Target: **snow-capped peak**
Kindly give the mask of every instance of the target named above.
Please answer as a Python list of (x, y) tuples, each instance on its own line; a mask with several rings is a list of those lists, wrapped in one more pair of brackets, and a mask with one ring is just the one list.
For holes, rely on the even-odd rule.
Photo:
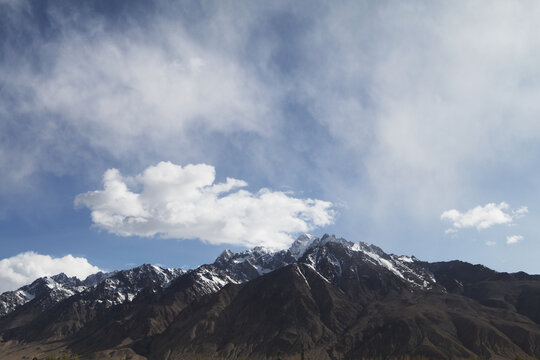
[(75, 277), (69, 277), (62, 273), (37, 279), (32, 284), (24, 286), (15, 291), (9, 291), (0, 295), (0, 317), (4, 316), (30, 301), (35, 299), (41, 303), (40, 307), (44, 310), (63, 300), (76, 294), (83, 294), (97, 303), (104, 303), (106, 307), (133, 300), (142, 289), (157, 287), (166, 288), (172, 281), (186, 272), (180, 269), (167, 269), (154, 265), (145, 264), (129, 270), (116, 271), (108, 273), (99, 272), (89, 276), (82, 281)]
[(136, 268), (108, 273), (97, 273), (82, 281), (75, 278), (70, 278), (63, 274), (42, 278), (16, 291), (9, 292), (0, 295), (0, 317), (12, 311), (17, 307), (45, 294), (48, 300), (42, 303), (47, 306), (78, 293), (92, 303), (102, 303), (107, 307), (133, 300), (138, 293), (147, 288), (154, 292), (158, 288), (166, 288), (177, 278), (183, 274), (190, 276), (200, 285), (197, 291), (203, 294), (215, 292), (228, 283), (241, 283), (291, 264), (298, 262), (311, 266), (329, 281), (338, 281), (345, 276), (357, 277), (368, 269), (385, 273), (391, 273), (407, 283), (424, 288), (430, 288), (435, 282), (433, 276), (413, 257), (387, 254), (379, 247), (362, 242), (353, 243), (333, 235), (326, 234), (320, 238), (309, 234), (299, 235), (288, 249), (276, 251), (260, 246), (237, 253), (227, 249), (222, 252), (213, 264), (204, 265), (187, 273), (179, 269), (166, 269), (159, 266), (146, 264)]
[(63, 272), (57, 275), (41, 277), (37, 279), (30, 284), (22, 287), (14, 291), (10, 291), (0, 294), (0, 317), (4, 316), (37, 297), (41, 298), (41, 303), (44, 308), (51, 304), (62, 300), (78, 292), (82, 291), (85, 287), (83, 283), (76, 277), (68, 277)]
[(296, 260), (303, 256), (307, 249), (309, 249), (319, 238), (310, 234), (302, 234), (294, 241), (289, 250)]
[(262, 254), (274, 254), (275, 252), (273, 249), (262, 246), (257, 246), (252, 249), (252, 252)]
[[(415, 257), (399, 256), (387, 254), (379, 247), (359, 241), (360, 242), (351, 242), (333, 235), (326, 234), (320, 238), (306, 234), (298, 237), (296, 241), (292, 244), (289, 250), (297, 261), (307, 254), (306, 263), (313, 265), (315, 268), (319, 268), (319, 263), (332, 264), (321, 266), (327, 269), (332, 268), (333, 277), (340, 277), (342, 272), (342, 265), (341, 256), (326, 249), (327, 245), (332, 243), (341, 245), (344, 249), (348, 250), (349, 256), (359, 259), (360, 262), (369, 263), (389, 271), (403, 280), (415, 286), (423, 288), (430, 288), (435, 281), (429, 273), (414, 265), (417, 260)], [(344, 257), (342, 261), (349, 262)]]
[(293, 243), (289, 249), (291, 253), (297, 260), (303, 256), (309, 249), (316, 246), (320, 246), (324, 245), (328, 243), (339, 243), (349, 248), (354, 244), (342, 238), (338, 238), (334, 235), (324, 234), (321, 238), (308, 234), (303, 234), (298, 237)]
[(229, 249), (225, 249), (218, 257), (216, 260), (217, 261), (227, 261), (231, 259), (233, 257), (234, 253)]

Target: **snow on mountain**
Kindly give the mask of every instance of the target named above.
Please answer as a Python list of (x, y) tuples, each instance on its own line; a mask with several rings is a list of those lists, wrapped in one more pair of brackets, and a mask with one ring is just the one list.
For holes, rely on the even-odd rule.
[(296, 258), (294, 259), (299, 259), (305, 253), (308, 248), (312, 246), (315, 242), (319, 240), (318, 238), (312, 235), (308, 234), (302, 234), (295, 240), (289, 249), (290, 253)]
[(184, 274), (185, 271), (180, 269), (165, 269), (158, 266), (147, 264), (127, 270), (116, 271), (111, 273), (95, 285), (86, 289), (80, 294), (83, 301), (89, 305), (95, 306), (99, 306), (107, 308), (127, 302), (131, 302), (144, 289), (149, 289), (154, 292), (167, 286), (180, 275)]
[(337, 284), (343, 276), (355, 276), (359, 279), (368, 270), (392, 275), (399, 281), (414, 288), (429, 289), (435, 285), (435, 278), (416, 258), (387, 254), (379, 247), (362, 242), (355, 243), (327, 234), (320, 238), (309, 234), (305, 234), (298, 237), (288, 249), (275, 251), (262, 247), (257, 247), (237, 253), (226, 250), (216, 258), (214, 263), (201, 266), (188, 272), (178, 269), (166, 269), (153, 265), (146, 264), (129, 270), (92, 274), (83, 281), (74, 277), (70, 278), (63, 274), (38, 279), (31, 284), (0, 295), (0, 317), (4, 316), (30, 301), (40, 301), (43, 310), (75, 294), (80, 294), (83, 301), (94, 306), (109, 307), (133, 300), (142, 290), (147, 288), (154, 292), (167, 287), (177, 278), (184, 275), (192, 279), (194, 292), (200, 296), (216, 292), (229, 283), (243, 283), (278, 269), (297, 262), (307, 264), (320, 274), (324, 279)]
[(262, 247), (255, 247), (255, 248), (234, 254), (227, 250), (222, 253), (216, 260), (213, 265), (225, 272), (236, 281), (241, 282), (249, 280), (292, 263), (296, 260), (291, 254), (289, 250), (283, 250), (275, 252), (269, 249)]
[(108, 273), (99, 272), (91, 275), (82, 281), (75, 277), (68, 277), (62, 273), (54, 276), (39, 278), (29, 285), (24, 286), (17, 290), (6, 292), (0, 295), (0, 317), (5, 316), (19, 307), (31, 301), (39, 301), (40, 308), (44, 310), (67, 298), (77, 294), (84, 295), (88, 301), (101, 304), (107, 307), (133, 300), (138, 293), (144, 288), (149, 287), (163, 288), (179, 276), (185, 272), (180, 269), (164, 269), (154, 265), (144, 265), (128, 270), (116, 271)]
[(22, 287), (17, 290), (6, 292), (0, 295), (0, 317), (7, 315), (18, 307), (25, 304), (30, 301), (39, 298), (44, 309), (53, 304), (82, 291), (87, 287), (84, 282), (75, 277), (68, 277), (62, 273), (49, 277), (45, 277), (39, 278), (30, 284)]
[[(361, 242), (352, 243), (342, 238), (337, 238), (333, 235), (325, 235), (321, 238), (311, 237), (309, 243), (303, 242), (304, 254), (300, 256), (299, 260), (311, 265), (324, 276), (326, 275), (336, 279), (342, 276), (344, 269), (355, 271), (363, 271), (359, 268), (366, 264), (370, 264), (380, 269), (391, 273), (403, 281), (417, 288), (429, 289), (433, 287), (436, 282), (432, 274), (419, 263), (414, 257), (398, 256), (386, 253), (377, 246)], [(339, 244), (342, 251), (329, 251), (326, 244)]]
[(264, 247), (255, 247), (255, 248), (237, 253), (234, 253), (227, 249), (218, 256), (213, 264), (206, 264), (188, 272), (185, 276), (190, 276), (194, 281), (193, 288), (196, 293), (200, 295), (204, 295), (216, 292), (229, 283), (240, 283), (245, 282), (295, 262), (295, 258), (291, 254), (289, 250), (274, 251)]
[[(371, 266), (381, 272), (389, 272), (403, 283), (411, 285), (416, 288), (431, 289), (435, 283), (435, 279), (414, 257), (398, 256), (386, 253), (377, 246), (361, 242), (354, 243), (341, 238), (337, 238), (333, 235), (325, 235), (321, 238), (306, 233), (298, 237), (288, 249), (278, 251), (274, 251), (262, 247), (258, 247), (238, 253), (234, 253), (227, 249), (217, 258), (213, 264), (205, 265), (190, 271), (197, 283), (195, 287), (200, 294), (209, 294), (217, 291), (228, 283), (241, 283), (297, 262), (308, 264), (325, 279), (332, 282), (338, 282), (345, 271), (354, 271), (361, 272), (363, 266)], [(329, 250), (336, 247), (339, 249)]]

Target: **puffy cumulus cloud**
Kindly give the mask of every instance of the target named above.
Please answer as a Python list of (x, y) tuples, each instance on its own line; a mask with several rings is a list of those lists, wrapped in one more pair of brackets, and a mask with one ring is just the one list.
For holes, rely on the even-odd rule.
[(101, 271), (98, 267), (91, 265), (86, 258), (69, 255), (62, 257), (53, 257), (30, 251), (18, 254), (12, 257), (0, 260), (0, 293), (5, 291), (14, 290), (24, 285), (28, 284), (39, 277), (55, 275), (62, 272), (69, 276), (75, 276), (80, 279), (84, 279), (89, 275)]
[(505, 224), (509, 225), (513, 223), (514, 219), (524, 216), (528, 211), (527, 207), (523, 206), (516, 210), (511, 210), (508, 204), (504, 202), (498, 203), (500, 204), (489, 203), (484, 206), (478, 206), (463, 213), (455, 209), (447, 210), (441, 214), (441, 219), (451, 221), (453, 228), (448, 229), (447, 233), (456, 232), (458, 229), (475, 227), (478, 230), (486, 229), (494, 225)]
[(215, 170), (213, 166), (203, 164), (187, 165), (183, 167), (169, 162), (160, 162), (134, 177), (123, 177), (117, 169), (111, 169), (105, 172), (103, 179), (104, 189), (78, 195), (75, 200), (75, 205), (88, 207), (91, 211), (92, 222), (95, 226), (121, 236), (132, 236), (172, 238), (186, 239), (194, 237), (213, 244), (225, 243), (248, 246), (260, 245), (273, 248), (286, 247), (292, 240), (292, 235), (299, 232), (307, 232), (317, 227), (332, 224), (335, 215), (330, 202), (313, 199), (302, 199), (293, 197), (288, 193), (263, 189), (253, 193), (243, 189), (248, 184), (241, 180), (229, 178), (223, 183), (215, 183)]
[(513, 236), (508, 236), (506, 239), (506, 243), (509, 244), (514, 244), (523, 240), (523, 236), (519, 235), (511, 235)]

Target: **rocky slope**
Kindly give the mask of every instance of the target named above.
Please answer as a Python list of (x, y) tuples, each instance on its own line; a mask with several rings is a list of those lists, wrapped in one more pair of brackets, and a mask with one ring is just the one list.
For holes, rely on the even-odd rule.
[(42, 310), (46, 310), (60, 301), (94, 286), (112, 274), (105, 274), (101, 272), (96, 274), (90, 275), (86, 280), (82, 281), (75, 277), (67, 277), (64, 273), (49, 277), (43, 277), (36, 280), (30, 284), (22, 287), (14, 291), (9, 291), (0, 295), (0, 317), (5, 316), (24, 304), (37, 298), (41, 299)]
[(148, 265), (106, 277), (92, 286), (76, 293), (47, 308), (35, 306), (37, 297), (0, 319), (1, 349), (7, 358), (20, 358), (28, 354), (43, 355), (57, 350), (76, 352), (88, 358), (179, 359), (215, 358), (236, 359), (242, 356), (253, 359), (288, 358), (297, 358), (302, 350), (308, 359), (329, 359), (388, 358), (420, 355), (435, 359), (466, 358), (477, 356), (496, 359), (540, 357), (540, 278), (522, 273), (511, 274), (499, 273), (481, 266), (460, 262), (429, 263), (410, 257), (387, 254), (378, 247), (361, 242), (355, 243), (327, 235), (319, 238), (303, 234), (288, 249), (275, 252), (260, 247), (234, 254), (226, 249), (213, 263), (180, 274)]

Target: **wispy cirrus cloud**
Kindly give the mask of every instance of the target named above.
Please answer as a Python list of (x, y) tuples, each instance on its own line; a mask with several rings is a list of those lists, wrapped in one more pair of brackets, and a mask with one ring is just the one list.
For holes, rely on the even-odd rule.
[[(540, 56), (540, 34), (537, 30), (540, 3), (493, 1), (489, 7), (470, 2), (375, 3), (358, 1), (294, 3), (279, 1), (238, 5), (233, 2), (136, 2), (103, 10), (99, 2), (34, 2), (16, 1), (18, 12), (4, 6), (0, 12), (2, 31), (0, 73), (0, 194), (10, 198), (17, 187), (39, 177), (71, 175), (94, 185), (105, 169), (115, 167), (131, 173), (165, 158), (179, 164), (208, 162), (253, 184), (263, 183), (276, 188), (289, 186), (335, 202), (347, 202), (348, 212), (340, 217), (340, 229), (353, 234), (376, 233), (382, 243), (401, 243), (390, 229), (421, 228), (426, 239), (439, 231), (438, 226), (425, 227), (434, 212), (451, 208), (455, 202), (471, 201), (475, 204), (498, 195), (491, 192), (494, 180), (510, 204), (519, 202), (518, 191), (535, 194), (531, 179), (537, 176), (536, 160), (540, 153), (540, 104), (537, 60)], [(15, 197), (10, 204), (0, 200), (0, 217), (25, 205)], [(26, 188), (45, 193), (38, 184)], [(36, 194), (18, 191), (32, 200)], [(397, 225), (388, 228), (389, 218)], [(530, 205), (539, 200), (531, 195)]]
[(169, 162), (160, 163), (133, 177), (123, 177), (117, 169), (110, 169), (104, 174), (103, 181), (104, 189), (78, 195), (75, 200), (76, 206), (84, 206), (90, 208), (93, 224), (97, 227), (121, 236), (133, 236), (187, 239), (196, 238), (214, 244), (224, 243), (251, 246), (261, 245), (273, 248), (285, 247), (292, 242), (292, 235), (301, 232), (306, 232), (318, 227), (332, 224), (335, 213), (330, 202), (314, 199), (302, 199), (285, 192), (262, 189), (254, 193), (243, 189), (248, 184), (241, 180), (227, 178), (225, 183), (215, 183), (215, 168), (205, 164), (187, 165), (183, 167)]
[(514, 220), (523, 216), (528, 212), (528, 208), (524, 206), (514, 210), (510, 208), (509, 204), (502, 202), (498, 204), (494, 203), (489, 203), (483, 206), (477, 206), (464, 212), (461, 212), (455, 209), (447, 210), (441, 214), (441, 220), (450, 221), (452, 222), (452, 227), (445, 232), (450, 233), (455, 232), (463, 228), (475, 228), (478, 230), (486, 229), (495, 225), (500, 225), (504, 224), (508, 225), (513, 224)]
[[(156, 4), (156, 12), (144, 30), (129, 23), (135, 18), (145, 21), (137, 9), (141, 4), (125, 9), (125, 19), (112, 21), (91, 2), (74, 7), (70, 4), (51, 4), (38, 8), (24, 1), (18, 6), (3, 5), (0, 21), (6, 24), (5, 31), (13, 31), (11, 40), (0, 44), (4, 56), (0, 60), (0, 96), (0, 170), (4, 175), (0, 180), (0, 190), (18, 187), (36, 174), (49, 173), (60, 175), (76, 172), (82, 158), (88, 164), (114, 159), (130, 162), (134, 153), (139, 157), (171, 158), (196, 154), (208, 151), (211, 141), (197, 141), (218, 135), (226, 136), (241, 133), (266, 136), (272, 133), (272, 119), (279, 119), (279, 107), (275, 104), (276, 92), (243, 63), (239, 48), (244, 46), (244, 32), (223, 18), (219, 24), (213, 23), (221, 7), (213, 4), (202, 5), (197, 23), (204, 28), (203, 35), (193, 33), (193, 28), (177, 18), (168, 16), (170, 12), (180, 13), (185, 9), (180, 5)], [(18, 36), (39, 40), (22, 44), (12, 39)], [(51, 25), (37, 30), (35, 23), (45, 23)], [(250, 22), (245, 18), (238, 26), (249, 26)], [(225, 18), (233, 14), (221, 13)]]
[[(244, 6), (227, 3), (207, 3), (194, 6), (157, 2), (151, 12), (141, 3), (122, 9), (122, 17), (111, 19), (91, 6), (52, 3), (33, 11), (6, 10), (3, 20), (13, 39), (40, 38), (32, 43), (7, 42), (3, 48), (0, 111), (6, 120), (0, 124), (0, 169), (5, 176), (0, 181), (16, 186), (35, 173), (51, 172), (60, 175), (78, 168), (85, 172), (90, 163), (137, 162), (134, 167), (167, 158), (179, 162), (216, 162), (211, 152), (224, 153), (218, 144), (213, 150), (212, 135), (220, 134), (238, 146), (252, 147), (237, 134), (262, 135), (267, 141), (250, 161), (250, 165), (271, 164), (263, 171), (281, 173), (280, 148), (303, 166), (312, 168), (320, 175), (315, 180), (328, 194), (370, 201), (350, 201), (368, 216), (385, 216), (395, 210), (396, 198), (413, 214), (430, 214), (437, 203), (468, 194), (470, 182), (488, 175), (475, 167), (478, 162), (527, 167), (535, 158), (532, 152), (521, 152), (524, 141), (536, 142), (540, 137), (540, 127), (536, 121), (540, 108), (535, 95), (539, 90), (538, 83), (522, 81), (536, 77), (540, 38), (535, 29), (540, 5), (495, 1), (490, 8), (465, 3), (371, 4), (359, 2), (296, 4), (277, 2)], [(300, 147), (317, 154), (306, 161), (299, 154), (294, 132), (288, 133), (285, 122), (303, 129), (319, 126), (323, 131), (314, 135), (330, 141), (303, 141)], [(293, 106), (306, 116), (284, 118), (287, 108)], [(351, 173), (359, 174), (357, 182), (346, 183)], [(348, 166), (336, 173), (336, 164), (346, 161)], [(302, 166), (291, 166), (291, 178), (297, 170)], [(36, 24), (50, 24), (50, 28), (39, 29)], [(42, 18), (27, 17), (41, 12)], [(146, 21), (150, 26), (136, 26)], [(310, 119), (309, 126), (301, 122)]]

